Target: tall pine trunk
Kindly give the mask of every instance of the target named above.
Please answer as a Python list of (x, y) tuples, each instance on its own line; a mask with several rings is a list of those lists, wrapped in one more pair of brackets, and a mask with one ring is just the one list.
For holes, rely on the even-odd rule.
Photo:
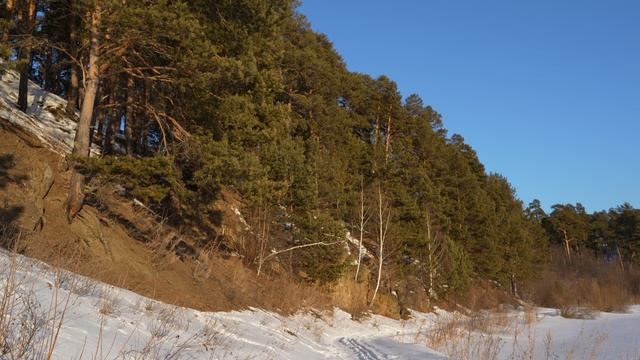
[(134, 94), (134, 85), (135, 85), (133, 77), (127, 74), (127, 85), (125, 117), (125, 127), (124, 129), (126, 145), (126, 152), (127, 156), (133, 156), (135, 149), (134, 135), (134, 131), (135, 117), (133, 108)]
[(19, 110), (26, 112), (28, 107), (28, 84), (29, 76), (31, 72), (32, 63), (31, 58), (31, 46), (27, 46), (20, 49), (19, 54), (20, 71), (19, 86), (18, 98), (17, 105)]
[(36, 10), (36, 0), (28, 0), (27, 7), (23, 10), (26, 12), (23, 18), (22, 24), (23, 34), (29, 36), (26, 36), (28, 43), (22, 46), (19, 52), (20, 75), (19, 86), (18, 101), (17, 103), (18, 107), (21, 111), (26, 112), (28, 105), (28, 83), (31, 72), (32, 64), (32, 49), (30, 36), (34, 30)]
[[(90, 146), (90, 126), (93, 115), (95, 102), (99, 84), (99, 68), (98, 64), (99, 58), (99, 34), (100, 10), (99, 2), (97, 2), (90, 16), (91, 25), (90, 34), (89, 65), (83, 102), (74, 141), (73, 156), (79, 158), (85, 158), (89, 156)], [(84, 190), (85, 178), (78, 170), (74, 168), (71, 180), (69, 192), (66, 204), (67, 217), (70, 223), (79, 212), (83, 204), (84, 198)]]
[(7, 19), (7, 24), (3, 30), (2, 39), (2, 43), (7, 46), (9, 46), (9, 38), (11, 30), (15, 8), (16, 3), (15, 0), (7, 0), (5, 4), (5, 8)]
[[(79, 83), (78, 65), (73, 60), (70, 66), (69, 83), (67, 93), (67, 101), (66, 112), (73, 115), (78, 107)], [(70, 16), (69, 35), (69, 44), (71, 55), (77, 58), (77, 52), (78, 30), (79, 26), (78, 22), (78, 18), (75, 13), (75, 0), (69, 0), (69, 12)]]

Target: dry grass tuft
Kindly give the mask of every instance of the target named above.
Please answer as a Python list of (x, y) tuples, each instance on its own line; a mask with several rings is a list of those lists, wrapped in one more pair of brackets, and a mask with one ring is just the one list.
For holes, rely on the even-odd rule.
[(352, 276), (345, 276), (332, 287), (332, 302), (338, 307), (350, 313), (352, 317), (358, 319), (365, 315), (369, 309), (367, 302), (368, 289), (367, 288), (367, 283), (363, 282), (356, 282)]
[(479, 314), (471, 318), (462, 315), (458, 313), (452, 313), (451, 315), (442, 316), (439, 320), (425, 335), (426, 342), (429, 347), (441, 351), (450, 358), (464, 360), (478, 359), (479, 360), (493, 360), (497, 359), (504, 345), (504, 341), (493, 329), (495, 325), (491, 323), (491, 317)]

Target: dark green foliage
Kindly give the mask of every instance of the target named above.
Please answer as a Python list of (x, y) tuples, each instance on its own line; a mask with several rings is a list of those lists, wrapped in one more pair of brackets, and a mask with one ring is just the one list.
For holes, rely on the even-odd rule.
[[(355, 234), (361, 191), (365, 193), (364, 205), (371, 212), (376, 203), (376, 189), (379, 183), (387, 199), (390, 224), (383, 262), (397, 274), (414, 276), (426, 283), (424, 268), (427, 227), (425, 219), (429, 219), (432, 236), (441, 239), (442, 260), (438, 262), (438, 288), (451, 292), (464, 291), (476, 277), (490, 278), (505, 286), (534, 277), (546, 257), (547, 240), (541, 222), (555, 229), (557, 224), (544, 221), (539, 204), (526, 212), (505, 177), (487, 173), (472, 147), (459, 135), (448, 136), (441, 115), (415, 94), (403, 99), (395, 83), (384, 75), (376, 79), (349, 71), (327, 37), (312, 30), (306, 19), (295, 11), (295, 0), (264, 1), (130, 1), (126, 3), (104, 0), (103, 7), (108, 8), (101, 29), (105, 50), (95, 140), (113, 155), (85, 163), (89, 174), (123, 185), (129, 194), (163, 213), (169, 213), (177, 224), (189, 220), (193, 226), (204, 226), (211, 213), (211, 205), (223, 187), (235, 189), (245, 199), (248, 215), (253, 208), (274, 209), (273, 218), (285, 217), (295, 224), (293, 232), (273, 241), (281, 248), (320, 242), (326, 245), (306, 247), (290, 252), (291, 264), (310, 281), (330, 282), (340, 278), (349, 263), (343, 239), (347, 230)], [(61, 20), (69, 3), (59, 0), (43, 11), (47, 31), (41, 36), (63, 48), (69, 48), (68, 26)], [(62, 55), (53, 76), (67, 88), (70, 62)], [(365, 242), (374, 254), (378, 224), (371, 220), (364, 225)], [(631, 230), (620, 231), (620, 247), (630, 252), (637, 236)], [(630, 230), (635, 224), (621, 209), (620, 221)], [(125, 157), (117, 143), (123, 135), (128, 145)], [(82, 19), (82, 40), (86, 42), (86, 19)], [(586, 227), (579, 236), (597, 231)]]
[(570, 249), (576, 252), (589, 250), (597, 257), (610, 261), (620, 261), (635, 264), (640, 263), (640, 210), (636, 209), (628, 203), (623, 204), (608, 211), (600, 211), (589, 214), (580, 203), (575, 205), (569, 204), (554, 204), (552, 213), (542, 218), (542, 223), (552, 242), (556, 244), (564, 244), (565, 238), (569, 240)]
[(129, 194), (141, 201), (157, 206), (169, 197), (172, 192), (180, 188), (182, 184), (178, 170), (174, 166), (173, 159), (165, 156), (142, 158), (133, 158), (109, 156), (102, 158), (92, 158), (84, 161), (82, 165), (88, 175), (99, 176), (104, 180), (122, 185)]
[(445, 293), (450, 294), (460, 294), (467, 290), (471, 284), (472, 278), (472, 262), (467, 253), (455, 242), (450, 239), (447, 239), (447, 260), (443, 269), (446, 275), (446, 286)]
[(294, 246), (307, 244), (322, 243), (317, 245), (306, 247), (297, 252), (292, 253), (294, 263), (308, 281), (318, 281), (321, 283), (333, 282), (341, 277), (347, 265), (346, 261), (347, 259), (344, 238), (346, 231), (342, 223), (330, 217), (319, 215), (321, 216), (304, 216), (296, 219), (296, 228), (294, 232)]

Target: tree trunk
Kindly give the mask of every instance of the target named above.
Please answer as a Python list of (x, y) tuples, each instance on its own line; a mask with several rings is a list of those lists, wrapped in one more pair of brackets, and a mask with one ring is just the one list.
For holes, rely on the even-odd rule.
[(428, 294), (430, 298), (431, 298), (435, 291), (435, 286), (434, 284), (435, 280), (434, 251), (431, 233), (431, 226), (430, 217), (427, 212), (427, 237), (428, 243), (427, 241), (428, 249), (428, 264), (429, 268), (428, 271), (429, 285)]
[[(136, 124), (138, 136), (137, 141), (137, 154), (143, 154), (147, 153), (148, 133), (146, 119), (144, 112), (138, 111), (136, 114)], [(140, 101), (145, 109), (148, 105), (148, 100), (150, 96), (152, 86), (150, 80), (144, 80), (143, 83), (144, 89), (142, 97)]]
[[(93, 115), (94, 107), (99, 84), (99, 69), (98, 65), (99, 55), (99, 38), (100, 6), (98, 2), (90, 15), (91, 26), (88, 75), (86, 81), (86, 87), (82, 107), (74, 141), (74, 147), (72, 153), (73, 157), (85, 158), (89, 156), (90, 146), (90, 126)], [(79, 212), (83, 204), (84, 198), (84, 183), (86, 178), (74, 168), (67, 200), (66, 205), (67, 217), (70, 223)]]
[(31, 48), (30, 46), (24, 46), (19, 52), (20, 75), (19, 82), (19, 87), (17, 105), (18, 109), (22, 111), (22, 112), (26, 112), (28, 107), (28, 83), (32, 65)]
[(620, 266), (623, 272), (625, 269), (624, 262), (620, 249), (616, 242), (616, 250), (617, 256)]
[[(369, 306), (373, 305), (376, 297), (379, 290), (382, 276), (384, 253), (384, 245), (389, 227), (390, 217), (390, 212), (385, 203), (381, 188), (381, 185), (378, 185), (378, 222), (378, 269), (376, 285)], [(385, 218), (385, 212), (386, 214), (386, 221)]]
[(36, 4), (35, 0), (28, 0), (27, 6), (24, 10), (26, 12), (21, 25), (24, 34), (28, 44), (23, 44), (19, 52), (20, 75), (18, 99), (17, 106), (21, 111), (26, 112), (28, 105), (28, 83), (32, 65), (32, 55), (31, 36), (34, 30), (36, 10)]
[[(93, 115), (90, 130), (90, 144), (99, 144), (102, 148), (102, 153), (104, 156), (105, 152), (103, 145), (104, 135), (103, 129), (105, 125), (107, 116), (107, 110), (101, 107), (96, 107), (94, 110), (95, 114)], [(100, 98), (100, 91), (97, 92), (97, 98)], [(102, 84), (101, 88), (105, 86)]]
[(4, 29), (2, 36), (2, 43), (7, 46), (9, 45), (9, 38), (13, 21), (13, 19), (15, 8), (15, 0), (7, 0), (5, 4), (5, 8), (7, 15), (7, 23)]
[(387, 126), (386, 130), (385, 149), (385, 163), (388, 161), (391, 143), (392, 120), (392, 119), (391, 115), (389, 115), (388, 118)]
[(364, 189), (364, 176), (361, 180), (361, 198), (359, 220), (359, 232), (358, 255), (358, 259), (356, 271), (355, 276), (355, 281), (357, 282), (362, 260), (363, 252), (363, 244), (364, 228), (366, 221), (365, 216)]
[[(79, 92), (78, 94), (79, 84), (78, 65), (72, 60), (70, 67), (69, 83), (67, 91), (67, 101), (66, 112), (73, 115), (78, 107), (78, 102)], [(77, 51), (78, 31), (79, 26), (77, 17), (75, 13), (75, 0), (69, 0), (70, 15), (69, 36), (70, 51), (73, 57), (78, 57)]]
[(126, 152), (127, 156), (132, 156), (135, 150), (134, 133), (134, 125), (135, 123), (133, 107), (134, 95), (134, 80), (132, 76), (127, 75), (127, 86), (125, 118), (125, 128)]
[(53, 49), (47, 49), (44, 54), (45, 58), (43, 66), (42, 82), (41, 84), (42, 88), (49, 92), (55, 93), (59, 89), (56, 89), (55, 85), (56, 79), (56, 75), (53, 70)]
[(569, 263), (571, 263), (571, 255), (570, 240), (565, 229), (562, 230), (564, 237), (564, 241), (565, 249), (567, 257)]

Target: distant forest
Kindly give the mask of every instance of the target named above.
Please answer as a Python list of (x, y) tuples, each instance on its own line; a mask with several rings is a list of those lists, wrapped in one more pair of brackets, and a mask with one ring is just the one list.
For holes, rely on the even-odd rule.
[[(458, 134), (448, 134), (441, 115), (416, 93), (403, 98), (392, 79), (351, 72), (325, 35), (313, 31), (293, 0), (117, 0), (4, 0), (1, 11), (3, 65), (20, 73), (19, 109), (27, 110), (27, 79), (69, 100), (65, 112), (79, 117), (75, 146), (71, 159), (75, 165), (67, 207), (68, 218), (72, 222), (90, 192), (92, 182), (119, 183), (129, 198), (138, 200), (204, 245), (213, 241), (218, 221), (212, 205), (222, 191), (233, 191), (243, 198), (243, 213), (254, 229), (256, 249), (242, 253), (248, 266), (262, 267), (271, 248), (295, 248), (288, 263), (299, 280), (326, 285), (359, 271), (374, 291), (368, 296), (373, 303), (380, 288), (412, 280), (432, 299), (465, 292), (476, 280), (487, 280), (516, 295), (520, 287), (538, 278), (549, 263), (554, 248), (569, 261), (585, 254), (626, 268), (640, 265), (640, 211), (627, 204), (589, 215), (581, 204), (555, 204), (547, 215), (538, 201), (523, 205), (505, 176), (487, 172), (473, 148)], [(103, 149), (101, 157), (88, 158), (91, 143)], [(351, 248), (343, 245), (349, 233)]]

